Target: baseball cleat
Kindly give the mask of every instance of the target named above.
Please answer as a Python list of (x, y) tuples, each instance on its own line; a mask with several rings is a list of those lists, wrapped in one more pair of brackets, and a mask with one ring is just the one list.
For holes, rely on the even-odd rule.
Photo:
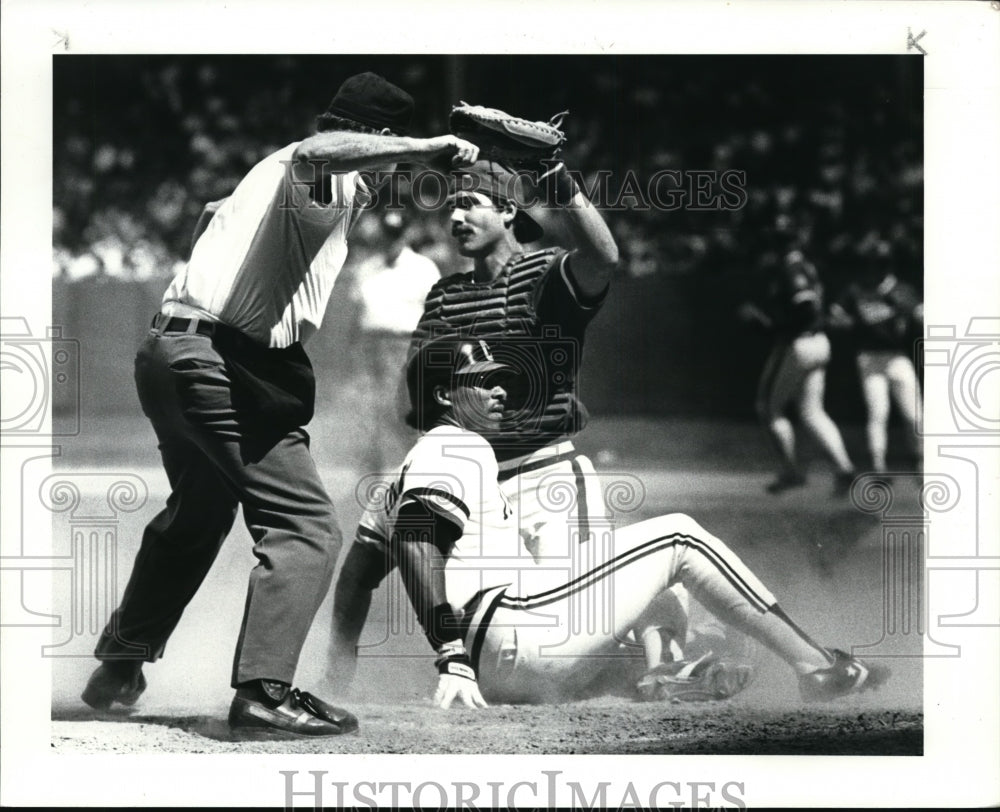
[(803, 487), (806, 483), (806, 477), (802, 474), (795, 472), (787, 472), (781, 474), (773, 481), (766, 486), (766, 491), (771, 494), (775, 495), (794, 488)]
[(148, 686), (143, 674), (141, 661), (107, 661), (102, 663), (92, 674), (81, 696), (82, 700), (92, 708), (103, 711), (108, 710), (114, 702), (124, 706), (133, 706)]
[(881, 665), (874, 665), (853, 657), (840, 650), (832, 649), (828, 652), (835, 657), (832, 666), (799, 676), (799, 687), (802, 698), (807, 701), (829, 701), (845, 695), (877, 689), (889, 679), (891, 672), (888, 667)]
[(702, 701), (716, 701), (726, 699), (744, 690), (750, 683), (754, 671), (749, 664), (724, 661), (709, 653), (693, 661), (682, 661), (659, 665), (647, 672), (636, 685), (640, 700), (649, 701), (660, 701), (667, 700), (673, 702)]
[[(256, 690), (252, 688), (239, 688), (230, 707), (228, 723), (235, 738), (242, 740), (253, 739), (294, 739), (323, 737), (352, 733), (358, 730), (358, 720), (354, 715), (343, 709), (335, 707), (306, 692), (283, 685), (276, 692)], [(269, 683), (273, 687), (281, 683)]]

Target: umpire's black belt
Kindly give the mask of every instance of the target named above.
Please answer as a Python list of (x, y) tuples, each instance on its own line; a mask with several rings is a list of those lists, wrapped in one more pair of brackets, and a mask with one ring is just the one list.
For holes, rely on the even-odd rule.
[(220, 323), (203, 320), (168, 316), (164, 314), (156, 314), (152, 319), (151, 327), (165, 333), (169, 332), (199, 334), (210, 337), (214, 336), (220, 327), (224, 327)]
[(166, 333), (197, 334), (218, 340), (230, 349), (262, 350), (267, 348), (237, 329), (223, 323), (194, 318), (174, 317), (159, 313), (154, 316), (151, 325), (153, 329)]

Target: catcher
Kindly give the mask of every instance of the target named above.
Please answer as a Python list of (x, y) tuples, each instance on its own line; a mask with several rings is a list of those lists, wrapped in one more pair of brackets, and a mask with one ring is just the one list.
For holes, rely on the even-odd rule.
[[(494, 109), (462, 103), (451, 110), (450, 129), (454, 135), (479, 147), (479, 162), (453, 173), (451, 229), (459, 254), (472, 260), (471, 271), (446, 276), (431, 287), (411, 342), (410, 355), (429, 336), (461, 329), (472, 335), (490, 336), (497, 358), (520, 372), (517, 388), (509, 390), (500, 431), (489, 438), (499, 463), (499, 483), (515, 515), (525, 546), (537, 562), (577, 562), (588, 557), (584, 548), (608, 522), (603, 489), (591, 461), (576, 450), (572, 439), (587, 423), (587, 412), (577, 395), (576, 388), (586, 329), (605, 301), (618, 259), (618, 248), (602, 216), (582, 192), (560, 156), (567, 139), (561, 129), (564, 112), (545, 122), (530, 122)], [(338, 615), (336, 604), (328, 676), (335, 687), (352, 680), (355, 635), (341, 636), (337, 630), (350, 628), (350, 619)], [(661, 617), (658, 627), (681, 631), (687, 628), (687, 594), (679, 583), (672, 591), (672, 612)], [(572, 239), (572, 248), (531, 246), (546, 237), (539, 208)], [(411, 408), (420, 401), (420, 393), (410, 388)], [(676, 644), (670, 648), (677, 659), (682, 653)]]
[[(436, 657), (439, 678), (434, 704), (446, 709), (455, 701), (470, 707), (486, 707), (486, 700), (510, 703), (556, 701), (587, 694), (594, 681), (602, 678), (630, 629), (644, 625), (663, 593), (680, 580), (715, 617), (755, 638), (787, 662), (798, 676), (800, 695), (806, 700), (827, 700), (877, 687), (888, 678), (888, 670), (816, 644), (784, 614), (767, 588), (723, 542), (686, 515), (669, 514), (613, 531), (615, 544), (602, 543), (585, 572), (568, 578), (558, 569), (536, 564), (524, 550), (512, 507), (496, 481), (498, 468), (489, 439), (500, 433), (508, 385), (517, 374), (497, 361), (486, 340), (457, 336), (436, 338), (422, 344), (407, 368), (407, 381), (420, 398), (412, 418), (421, 435), (402, 463), (393, 482), (363, 515), (336, 589), (335, 600), (344, 624), (338, 633), (357, 644), (374, 588), (397, 566), (414, 609)], [(678, 683), (680, 698), (710, 698), (740, 690), (749, 674), (707, 656), (684, 671), (658, 670), (640, 689), (654, 696)]]
[[(618, 249), (602, 215), (580, 191), (559, 155), (565, 139), (557, 125), (563, 113), (548, 123), (523, 121), (496, 110), (462, 104), (453, 110), (450, 122), (453, 133), (464, 133), (479, 149), (480, 161), (453, 174), (451, 230), (459, 253), (472, 261), (471, 271), (447, 276), (431, 287), (411, 342), (411, 356), (423, 340), (437, 333), (463, 329), (474, 335), (491, 336), (499, 359), (522, 373), (520, 391), (509, 393), (501, 434), (493, 438), (505, 492), (517, 511), (521, 528), (530, 532), (528, 541), (534, 556), (566, 555), (570, 525), (584, 543), (590, 536), (589, 519), (605, 520), (603, 495), (590, 460), (576, 452), (571, 439), (587, 422), (586, 410), (575, 393), (586, 329), (605, 301), (618, 258)], [(542, 510), (536, 485), (552, 475), (565, 479), (575, 496), (560, 524)], [(545, 237), (538, 202), (545, 203), (544, 210), (572, 239), (572, 247), (528, 248)], [(416, 405), (420, 393), (411, 390), (411, 407)]]

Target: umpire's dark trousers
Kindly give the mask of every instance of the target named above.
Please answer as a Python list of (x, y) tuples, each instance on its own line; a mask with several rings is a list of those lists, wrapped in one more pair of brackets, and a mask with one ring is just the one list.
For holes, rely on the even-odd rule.
[(251, 572), (242, 625), (235, 651), (233, 685), (259, 678), (292, 682), (300, 652), (316, 612), (328, 590), (342, 539), (333, 508), (310, 454), (308, 434), (300, 427), (268, 437), (257, 428), (251, 430), (233, 403), (233, 383), (225, 362), (210, 337), (192, 333), (161, 332), (154, 328), (146, 338), (136, 357), (135, 375), (140, 401), (157, 434), (162, 459), (172, 491), (163, 510), (148, 524), (121, 603), (102, 634), (95, 653), (99, 660), (134, 658), (154, 661), (162, 655), (166, 642), (211, 567), (241, 505), (258, 563)]

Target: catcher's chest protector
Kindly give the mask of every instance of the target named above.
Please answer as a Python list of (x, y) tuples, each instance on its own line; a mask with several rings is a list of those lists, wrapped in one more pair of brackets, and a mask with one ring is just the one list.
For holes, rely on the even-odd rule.
[[(428, 296), (424, 314), (414, 334), (414, 343), (429, 336), (440, 327), (467, 329), (482, 337), (501, 335), (515, 339), (528, 339), (527, 343), (498, 343), (492, 346), (497, 359), (521, 369), (527, 356), (535, 359), (526, 366), (539, 377), (532, 381), (535, 401), (531, 423), (520, 423), (514, 432), (495, 448), (499, 461), (527, 453), (562, 437), (575, 435), (587, 423), (586, 411), (576, 396), (575, 387), (583, 340), (582, 328), (556, 324), (543, 324), (537, 311), (538, 300), (546, 274), (562, 250), (550, 248), (518, 255), (496, 279), (489, 283), (474, 283), (469, 274), (456, 274), (437, 283)], [(518, 401), (515, 392), (508, 392), (510, 403)]]
[(500, 335), (526, 337), (540, 334), (540, 326), (535, 308), (539, 286), (546, 271), (557, 253), (556, 248), (519, 254), (502, 274), (490, 283), (474, 283), (469, 275), (461, 274), (449, 277), (435, 285), (427, 299), (424, 314), (417, 329), (417, 338), (427, 337), (433, 324), (446, 325), (451, 328), (469, 328), (476, 336)]

